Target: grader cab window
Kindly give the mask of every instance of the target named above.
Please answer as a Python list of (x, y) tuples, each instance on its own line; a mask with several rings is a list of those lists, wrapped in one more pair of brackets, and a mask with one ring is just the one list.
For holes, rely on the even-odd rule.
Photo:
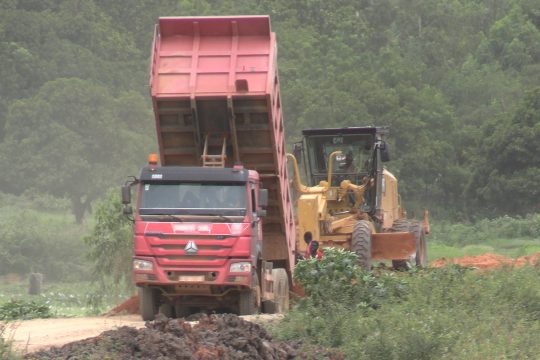
[(334, 157), (332, 166), (334, 177), (333, 175), (332, 183), (345, 179), (356, 180), (361, 176), (367, 175), (370, 169), (373, 156), (373, 136), (369, 134), (357, 134), (353, 135), (316, 135), (306, 137), (308, 150), (309, 166), (311, 175), (315, 182), (326, 179), (329, 167), (330, 155), (336, 151), (341, 151), (341, 154)]

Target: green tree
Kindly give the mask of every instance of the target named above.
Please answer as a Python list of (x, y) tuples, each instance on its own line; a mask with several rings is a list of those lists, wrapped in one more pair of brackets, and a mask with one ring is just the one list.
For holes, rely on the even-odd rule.
[(126, 285), (130, 284), (132, 263), (133, 239), (132, 223), (122, 212), (122, 204), (120, 200), (118, 189), (111, 189), (106, 196), (96, 203), (94, 214), (95, 223), (90, 234), (84, 237), (84, 241), (89, 248), (89, 257), (93, 263), (94, 275), (106, 285), (106, 280), (111, 278), (115, 284), (122, 284)]
[(104, 190), (114, 184), (118, 184), (127, 175), (135, 171), (135, 164), (143, 159), (151, 146), (147, 135), (150, 131), (146, 121), (150, 116), (140, 95), (131, 93), (117, 99), (113, 98), (106, 88), (81, 79), (59, 79), (45, 84), (34, 97), (18, 101), (11, 108), (7, 119), (5, 140), (2, 146), (0, 162), (11, 169), (5, 176), (6, 182), (5, 187), (13, 193), (21, 193), (30, 188), (40, 192), (47, 192), (55, 196), (69, 198), (77, 223), (81, 222), (92, 201), (102, 195)]
[(540, 160), (537, 155), (540, 151), (540, 144), (538, 140), (540, 136), (540, 88), (536, 88), (528, 93), (510, 118), (490, 124), (485, 130), (485, 138), (481, 145), (481, 152), (476, 160), (475, 172), (467, 190), (480, 202), (486, 205), (490, 215), (498, 214), (521, 215), (540, 211), (538, 199), (540, 195)]

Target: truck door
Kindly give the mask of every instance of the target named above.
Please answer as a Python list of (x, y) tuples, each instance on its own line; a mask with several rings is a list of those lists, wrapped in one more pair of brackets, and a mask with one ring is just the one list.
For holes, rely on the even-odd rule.
[(258, 215), (257, 211), (259, 207), (258, 200), (258, 184), (251, 182), (249, 183), (250, 193), (250, 208), (251, 206), (250, 215), (250, 219), (252, 226), (252, 240), (254, 245), (253, 248), (254, 253), (251, 255), (254, 255), (256, 260), (258, 254), (262, 253), (262, 224)]

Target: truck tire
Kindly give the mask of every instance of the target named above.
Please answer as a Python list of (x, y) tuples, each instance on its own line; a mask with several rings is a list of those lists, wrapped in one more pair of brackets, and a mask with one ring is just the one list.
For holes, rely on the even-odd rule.
[(372, 230), (371, 223), (366, 220), (359, 220), (354, 226), (352, 234), (351, 245), (351, 251), (357, 255), (358, 259), (358, 265), (362, 268), (367, 271), (371, 270), (371, 240)]
[(151, 321), (155, 319), (155, 316), (158, 311), (158, 295), (155, 289), (146, 287), (139, 287), (139, 304), (141, 316), (144, 321)]
[(239, 293), (239, 315), (251, 315), (257, 313), (259, 309), (260, 305), (260, 291), (259, 282), (257, 274), (252, 274), (252, 285), (251, 289), (244, 290)]
[(277, 313), (286, 313), (289, 309), (289, 281), (287, 273), (285, 269), (281, 268), (272, 269), (272, 273), (274, 281), (273, 294), (274, 292), (274, 305), (275, 303), (274, 312)]
[(399, 219), (393, 222), (391, 230), (393, 232), (413, 232), (416, 240), (416, 253), (410, 259), (400, 260), (393, 260), (392, 263), (395, 270), (410, 270), (413, 266), (420, 267), (425, 267), (427, 263), (427, 251), (424, 231), (421, 223), (415, 220)]

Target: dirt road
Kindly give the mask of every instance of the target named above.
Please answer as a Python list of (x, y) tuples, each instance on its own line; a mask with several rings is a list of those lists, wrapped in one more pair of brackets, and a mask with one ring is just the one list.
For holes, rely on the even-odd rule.
[(23, 351), (30, 352), (53, 346), (59, 346), (71, 342), (99, 335), (102, 331), (111, 330), (123, 326), (129, 326), (139, 328), (144, 327), (144, 323), (138, 315), (123, 315), (125, 316), (103, 317), (59, 318), (51, 319), (38, 319), (22, 321), (17, 321), (9, 324), (7, 331), (3, 334), (5, 338), (11, 338), (14, 342), (16, 348)]
[[(120, 316), (100, 317), (61, 318), (18, 321), (11, 323), (3, 335), (6, 338), (12, 339), (16, 348), (24, 352), (32, 352), (54, 346), (60, 346), (72, 342), (96, 336), (107, 330), (113, 330), (122, 326), (128, 326), (136, 328), (143, 328), (144, 324), (139, 315), (118, 315)], [(245, 320), (257, 322), (262, 321), (270, 321), (279, 319), (281, 315), (265, 315), (242, 316)]]

